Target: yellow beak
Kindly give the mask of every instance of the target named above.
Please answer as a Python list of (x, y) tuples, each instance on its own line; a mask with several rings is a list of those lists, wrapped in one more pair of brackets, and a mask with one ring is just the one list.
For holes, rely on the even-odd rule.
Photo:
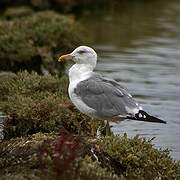
[(67, 55), (63, 55), (59, 57), (58, 62), (62, 62), (72, 60), (73, 56), (70, 54), (65, 54)]

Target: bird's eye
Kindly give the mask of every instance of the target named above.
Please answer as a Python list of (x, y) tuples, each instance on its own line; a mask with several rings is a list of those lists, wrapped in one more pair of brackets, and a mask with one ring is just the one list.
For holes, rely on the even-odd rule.
[(77, 52), (80, 54), (82, 54), (86, 52), (85, 50), (81, 50)]

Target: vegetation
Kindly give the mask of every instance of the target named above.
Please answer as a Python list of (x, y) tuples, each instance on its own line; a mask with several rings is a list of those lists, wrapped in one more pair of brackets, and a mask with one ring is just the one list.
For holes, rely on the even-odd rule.
[(32, 73), (25, 72), (13, 73), (0, 73), (0, 94), (1, 92), (0, 103), (1, 111), (5, 112), (7, 116), (4, 125), (5, 138), (0, 144), (0, 173), (1, 179), (58, 179), (98, 179), (96, 180), (109, 179), (113, 180), (122, 179), (180, 179), (180, 164), (172, 160), (168, 151), (158, 150), (154, 148), (150, 141), (137, 137), (130, 139), (125, 136), (111, 136), (98, 139), (95, 136), (97, 128), (101, 123), (97, 121), (93, 121), (88, 117), (79, 113), (72, 105), (67, 98), (67, 79), (64, 77), (60, 78), (51, 75), (41, 76), (34, 72)]
[(19, 7), (11, 7), (7, 8), (3, 14), (2, 18), (9, 20), (16, 18), (19, 18), (25, 16), (32, 15), (34, 13), (33, 9), (28, 6), (21, 6)]
[[(151, 143), (151, 140), (146, 140), (137, 136), (131, 139), (128, 139), (126, 134), (122, 137), (118, 136), (114, 137), (106, 137), (98, 142), (99, 146), (106, 152), (119, 161), (126, 167), (126, 178), (129, 179), (179, 179), (180, 177), (180, 168), (179, 164), (172, 160), (172, 159), (169, 155), (169, 151), (167, 150), (159, 150), (155, 149)], [(113, 171), (117, 174), (119, 173), (119, 169), (113, 169)]]
[(136, 137), (132, 139), (128, 139), (126, 135), (121, 137), (115, 136), (107, 137), (100, 140), (92, 140), (86, 137), (80, 137), (67, 132), (68, 131), (61, 131), (59, 135), (51, 133), (47, 134), (38, 133), (28, 137), (12, 139), (8, 141), (3, 141), (0, 145), (0, 173), (1, 179), (27, 179), (25, 178), (34, 179), (78, 179), (82, 180), (86, 179), (105, 180), (111, 180), (140, 179), (144, 180), (149, 179), (179, 179), (180, 168), (180, 164), (179, 164), (171, 159), (167, 151), (159, 151), (153, 148), (151, 144), (143, 139)]
[(9, 73), (2, 73), (0, 76), (0, 84), (1, 82), (0, 91), (1, 95), (0, 100), (0, 110), (8, 115), (8, 117), (5, 122), (5, 138), (10, 138), (18, 136), (26, 136), (38, 132), (45, 132), (58, 131), (60, 127), (65, 126), (70, 131), (78, 133), (78, 126), (84, 126), (84, 134), (91, 133), (91, 127), (97, 123), (91, 124), (91, 119), (81, 114), (75, 110), (70, 102), (67, 97), (67, 79), (63, 77), (64, 78), (58, 79), (60, 78), (51, 75), (41, 76), (36, 73), (29, 74), (28, 72), (23, 72), (17, 74)]
[(9, 141), (5, 141), (0, 144), (1, 149), (0, 152), (0, 171), (1, 179), (24, 179), (28, 178), (33, 179), (72, 179), (76, 178), (81, 179), (90, 179), (95, 177), (97, 179), (115, 179), (116, 175), (109, 173), (104, 169), (99, 166), (98, 163), (92, 161), (88, 155), (84, 154), (86, 147), (77, 137), (65, 132), (61, 132), (58, 136), (54, 134), (43, 134), (41, 133), (35, 134), (26, 138), (19, 138), (13, 139)]
[(69, 18), (50, 11), (43, 12), (35, 13), (30, 16), (24, 16), (20, 18), (16, 18), (10, 21), (4, 20), (0, 21), (0, 70), (17, 72), (25, 69), (29, 71), (33, 70), (41, 74), (48, 72), (52, 74), (60, 73), (60, 76), (62, 71), (62, 66), (57, 63), (57, 56), (64, 52), (71, 50), (76, 46), (82, 42), (82, 38), (80, 38), (80, 33), (81, 31), (78, 25), (74, 22), (73, 18)]

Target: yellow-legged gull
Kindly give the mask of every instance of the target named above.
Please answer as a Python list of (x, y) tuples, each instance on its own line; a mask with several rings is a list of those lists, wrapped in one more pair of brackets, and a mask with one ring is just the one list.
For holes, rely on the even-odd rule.
[(64, 55), (59, 58), (59, 61), (66, 61), (71, 60), (75, 63), (69, 70), (69, 81), (70, 81), (68, 90), (69, 96), (73, 104), (83, 113), (91, 117), (106, 120), (117, 119), (121, 120), (128, 119), (140, 121), (152, 122), (161, 123), (165, 123), (167, 122), (160, 119), (150, 115), (144, 111), (140, 105), (134, 100), (127, 90), (127, 89), (122, 86), (114, 80), (106, 78), (94, 72), (93, 71), (96, 66), (97, 60), (97, 55), (95, 51), (91, 48), (87, 46), (78, 46), (72, 53)]

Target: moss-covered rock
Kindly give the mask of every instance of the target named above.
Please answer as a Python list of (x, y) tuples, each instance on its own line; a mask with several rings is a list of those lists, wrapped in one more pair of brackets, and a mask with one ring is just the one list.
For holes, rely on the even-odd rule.
[(61, 74), (62, 65), (57, 63), (57, 56), (62, 53), (66, 52), (73, 49), (76, 46), (82, 43), (82, 38), (81, 31), (78, 25), (74, 22), (73, 18), (69, 18), (50, 11), (43, 12), (35, 13), (33, 15), (19, 18), (8, 21), (4, 20), (0, 22), (0, 71), (11, 71), (16, 72), (25, 69), (29, 71), (33, 70), (39, 73), (46, 73), (47, 71), (53, 74), (59, 73)]
[(81, 128), (83, 134), (95, 134), (96, 129), (99, 122), (93, 121), (88, 117), (78, 112), (74, 107), (69, 100), (67, 96), (67, 85), (68, 81), (65, 77), (61, 78), (54, 76), (49, 75), (41, 76), (36, 73), (23, 72), (18, 74), (8, 73), (4, 73), (0, 74), (0, 95), (1, 93), (0, 102), (0, 111), (5, 113), (7, 116), (4, 129), (5, 134), (5, 138), (10, 138), (20, 136), (27, 136), (27, 135), (39, 132), (45, 132), (58, 131), (60, 127), (64, 127), (70, 131), (78, 134)]

